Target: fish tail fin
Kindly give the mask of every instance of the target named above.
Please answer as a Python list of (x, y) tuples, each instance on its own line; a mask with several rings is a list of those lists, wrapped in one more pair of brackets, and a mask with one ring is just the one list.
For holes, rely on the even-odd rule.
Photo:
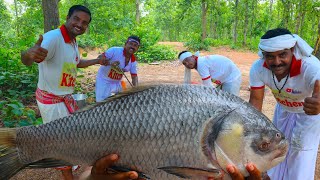
[(26, 165), (22, 163), (19, 157), (16, 144), (16, 129), (6, 128), (0, 128), (0, 179), (8, 179), (14, 175), (19, 171), (25, 167)]

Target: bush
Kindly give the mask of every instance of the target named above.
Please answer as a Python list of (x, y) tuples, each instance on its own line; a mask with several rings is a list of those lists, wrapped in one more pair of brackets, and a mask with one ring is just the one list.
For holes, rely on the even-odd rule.
[(168, 46), (162, 45), (157, 44), (144, 49), (144, 51), (139, 51), (136, 53), (139, 62), (143, 62), (150, 63), (155, 61), (164, 60), (171, 60), (176, 59), (177, 53), (177, 52), (172, 49), (172, 48)]
[(24, 106), (20, 101), (7, 98), (9, 99), (0, 101), (0, 109), (1, 111), (0, 118), (4, 123), (5, 127), (9, 127), (10, 128), (26, 126), (33, 125), (37, 125), (42, 124), (42, 119), (40, 118), (36, 118), (36, 114), (35, 111), (29, 108), (24, 107)]
[(26, 99), (32, 97), (34, 93), (37, 86), (38, 74), (38, 70), (35, 64), (31, 67), (27, 67), (21, 63), (20, 58), (20, 54), (15, 50), (6, 50), (0, 48), (0, 55), (4, 60), (0, 61), (0, 97), (6, 97), (20, 99)]
[(207, 37), (204, 41), (204, 43), (209, 45), (210, 46), (214, 47), (215, 46), (219, 46), (230, 45), (231, 43), (231, 41), (218, 39), (208, 38)]

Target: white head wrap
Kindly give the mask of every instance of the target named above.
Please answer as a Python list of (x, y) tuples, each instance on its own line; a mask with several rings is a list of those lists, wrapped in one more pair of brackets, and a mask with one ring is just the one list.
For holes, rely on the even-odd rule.
[(312, 54), (313, 50), (302, 38), (295, 34), (284, 34), (286, 35), (282, 35), (267, 39), (260, 39), (258, 56), (259, 55), (262, 59), (263, 57), (263, 52), (274, 52), (286, 49), (290, 49), (290, 48), (294, 47), (294, 53), (293, 51), (294, 56), (298, 59), (300, 59), (304, 56), (309, 56)]
[(179, 60), (181, 63), (184, 59), (192, 56), (192, 53), (187, 51), (183, 53), (179, 56)]
[[(184, 79), (184, 83), (187, 84), (191, 84), (191, 69), (190, 69), (186, 67), (185, 68)], [(192, 56), (192, 53), (187, 51), (187, 52), (182, 53), (179, 57), (179, 60), (181, 63), (184, 59)], [(198, 57), (200, 56), (200, 51), (198, 51), (193, 54)]]

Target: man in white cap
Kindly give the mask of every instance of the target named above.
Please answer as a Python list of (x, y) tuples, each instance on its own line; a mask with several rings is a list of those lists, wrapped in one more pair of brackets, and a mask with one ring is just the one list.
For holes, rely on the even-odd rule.
[(214, 87), (214, 83), (221, 89), (228, 92), (238, 96), (239, 94), (241, 82), (241, 73), (237, 66), (233, 62), (233, 61), (226, 57), (219, 55), (210, 55), (199, 57), (199, 53), (194, 55), (190, 52), (186, 51), (181, 51), (178, 56), (179, 60), (185, 67), (185, 83), (190, 83), (191, 75), (191, 69), (196, 69), (201, 77), (204, 85), (210, 86)]
[[(251, 90), (249, 102), (259, 110), (261, 111), (263, 102), (264, 91), (264, 87), (268, 86), (271, 90), (277, 102), (274, 114), (273, 122), (277, 128), (281, 130), (289, 141), (289, 150), (285, 160), (277, 166), (267, 172), (271, 179), (292, 180), (314, 180), (316, 160), (320, 137), (320, 70), (320, 62), (312, 53), (313, 49), (302, 39), (297, 35), (290, 32), (286, 29), (277, 28), (266, 32), (261, 38), (259, 46), (259, 54), (260, 58), (252, 65), (250, 72), (250, 82)], [(272, 147), (272, 139), (268, 145)]]

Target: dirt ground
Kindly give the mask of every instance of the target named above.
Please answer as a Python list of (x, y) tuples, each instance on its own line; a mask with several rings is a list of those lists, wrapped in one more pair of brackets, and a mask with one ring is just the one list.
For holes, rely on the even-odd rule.
[[(171, 61), (162, 61), (158, 63), (152, 64), (146, 64), (140, 63), (138, 68), (139, 83), (143, 84), (174, 83), (183, 83), (184, 67), (176, 60)], [(248, 89), (249, 83), (249, 72), (252, 62), (258, 58), (257, 54), (247, 51), (238, 51), (225, 47), (221, 47), (217, 48), (212, 48), (208, 51), (201, 51), (201, 55), (212, 54), (218, 54), (223, 55), (230, 58), (235, 62), (242, 72), (242, 82), (240, 94), (240, 97), (248, 101), (249, 97), (249, 93)], [(15, 175), (12, 179), (16, 180), (53, 179), (60, 179), (60, 173), (55, 170), (49, 169), (41, 169), (33, 170), (27, 169), (29, 170), (24, 170)], [(263, 107), (263, 113), (267, 115), (271, 119), (272, 119), (275, 102), (274, 98), (269, 90), (267, 90)], [(91, 78), (94, 82), (96, 72), (99, 66), (95, 66), (86, 69), (87, 78)], [(173, 42), (161, 42), (160, 44), (170, 45), (176, 49), (178, 53), (179, 52), (185, 49), (181, 43)], [(316, 175), (315, 179), (320, 180), (320, 150), (318, 153)], [(196, 71), (192, 71), (192, 82), (201, 82), (201, 78)], [(88, 52), (88, 57), (85, 58), (87, 59), (93, 58), (97, 57), (97, 52)], [(89, 90), (93, 90), (94, 86), (95, 85), (91, 84)], [(75, 173), (78, 174), (84, 170), (80, 170)], [(128, 82), (126, 86), (130, 86)]]

